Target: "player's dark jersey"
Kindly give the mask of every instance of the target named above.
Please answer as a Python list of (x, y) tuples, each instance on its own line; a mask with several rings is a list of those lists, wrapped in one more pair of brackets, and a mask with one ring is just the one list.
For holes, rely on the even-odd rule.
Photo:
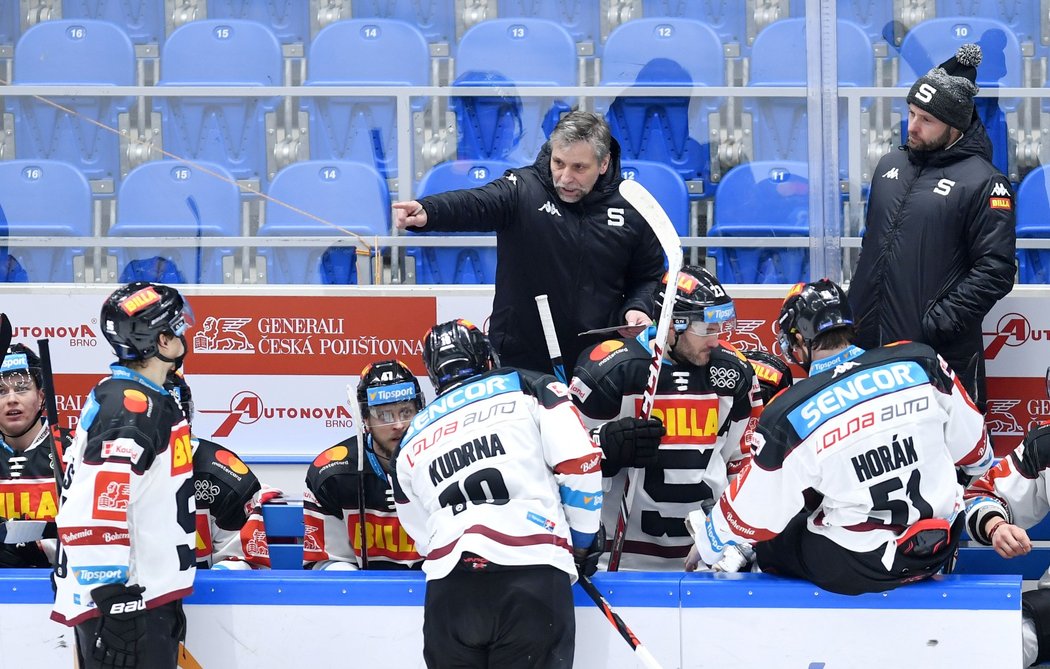
[[(758, 384), (752, 366), (733, 348), (725, 344), (712, 350), (709, 364), (701, 367), (665, 362), (660, 375), (651, 416), (662, 420), (667, 433), (661, 442), (658, 464), (637, 471), (621, 566), (628, 569), (680, 569), (692, 543), (685, 526), (686, 514), (716, 500), (741, 465), (749, 449), (748, 443), (761, 409)], [(578, 361), (570, 391), (579, 409), (590, 418), (604, 420), (638, 414), (648, 377), (651, 354), (647, 343), (651, 330), (635, 339), (606, 341), (584, 352)], [(619, 500), (626, 472), (621, 472), (606, 484), (610, 500)], [(603, 523), (614, 528), (619, 510), (614, 502), (604, 506)]]
[[(310, 466), (306, 479), (307, 490), (304, 494), (304, 568), (324, 569), (335, 562), (356, 566), (360, 564), (360, 534), (358, 452), (356, 437), (350, 437), (321, 453)], [(420, 568), (422, 561), (411, 538), (403, 528), (395, 510), (389, 478), (372, 449), (371, 438), (366, 437), (364, 486), (368, 569), (401, 569)]]
[[(51, 435), (46, 423), (42, 420), (38, 432), (28, 448), (23, 451), (14, 450), (0, 439), (0, 518), (53, 521), (57, 512), (56, 487), (52, 464)], [(50, 567), (50, 561), (38, 541), (21, 544), (0, 544), (0, 567)], [(54, 537), (53, 526), (50, 535)]]
[(255, 568), (268, 568), (270, 564), (268, 545), (257, 495), (262, 487), (254, 474), (235, 453), (211, 441), (195, 438), (193, 455), (195, 500), (197, 510), (196, 527), (197, 531), (196, 544), (197, 567), (206, 568), (223, 561), (244, 562)]

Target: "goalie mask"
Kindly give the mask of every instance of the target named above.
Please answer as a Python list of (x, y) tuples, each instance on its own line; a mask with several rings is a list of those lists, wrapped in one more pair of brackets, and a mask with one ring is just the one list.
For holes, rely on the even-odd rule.
[(127, 284), (113, 292), (102, 306), (100, 318), (103, 334), (121, 361), (141, 361), (157, 356), (166, 362), (175, 363), (177, 369), (183, 359), (166, 359), (158, 354), (158, 338), (163, 333), (181, 338), (185, 347), (184, 333), (192, 324), (192, 312), (182, 296), (176, 289), (163, 285), (140, 281)]
[[(356, 398), (349, 398), (358, 402), (362, 416), (368, 416), (382, 424), (390, 424), (403, 421), (410, 421), (425, 405), (419, 381), (404, 362), (394, 359), (370, 363), (362, 370), (356, 392)], [(409, 401), (412, 405), (393, 406)]]
[[(673, 309), (672, 326), (676, 333), (681, 334), (687, 331), (700, 336), (711, 336), (731, 333), (736, 327), (736, 317), (734, 304), (717, 279), (706, 269), (695, 266), (686, 266), (679, 272), (675, 288), (676, 292)], [(665, 274), (662, 288), (657, 296), (658, 301), (662, 301), (669, 277)]]
[[(809, 362), (812, 358), (813, 342), (818, 336), (839, 328), (852, 328), (854, 323), (852, 312), (845, 292), (835, 283), (826, 278), (813, 282), (796, 284), (789, 292), (782, 306), (778, 321), (779, 329), (778, 338), (786, 358), (808, 370)], [(800, 335), (806, 348), (806, 358), (801, 357), (795, 334)]]
[(498, 359), (487, 337), (475, 325), (463, 319), (458, 319), (433, 326), (425, 335), (423, 346), (423, 360), (428, 372), (428, 376), (439, 394), (465, 379), (487, 371), (498, 366)]

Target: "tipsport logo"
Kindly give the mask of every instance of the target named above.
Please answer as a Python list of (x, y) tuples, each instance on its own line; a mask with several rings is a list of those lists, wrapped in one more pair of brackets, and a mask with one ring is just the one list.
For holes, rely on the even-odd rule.
[(1050, 341), (1050, 330), (1041, 330), (1033, 329), (1029, 321), (1024, 315), (1012, 312), (1004, 315), (1000, 318), (994, 332), (983, 332), (985, 337), (993, 337), (985, 346), (985, 358), (989, 360), (995, 359), (1005, 346), (1018, 347), (1030, 341)]
[(256, 392), (244, 390), (234, 394), (227, 409), (199, 409), (200, 413), (226, 415), (211, 436), (215, 438), (227, 437), (240, 424), (251, 425), (263, 419), (324, 421), (324, 427), (352, 427), (352, 416), (343, 405), (325, 406), (312, 406), (306, 405), (285, 407), (281, 406), (275, 407), (267, 406)]

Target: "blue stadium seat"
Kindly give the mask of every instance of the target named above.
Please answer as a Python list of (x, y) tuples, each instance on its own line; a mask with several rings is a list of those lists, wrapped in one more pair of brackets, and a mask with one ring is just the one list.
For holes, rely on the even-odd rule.
[[(494, 284), (496, 267), (496, 247), (413, 247), (406, 249), (406, 255), (416, 259), (416, 284)], [(514, 165), (504, 161), (466, 160), (441, 163), (429, 170), (419, 184), (418, 196), (422, 197), (448, 191), (480, 186), (499, 178)], [(485, 233), (464, 233), (471, 235), (480, 235)]]
[[(756, 98), (745, 101), (745, 108), (752, 113), (752, 122), (755, 160), (805, 161), (808, 157), (807, 100), (803, 97), (786, 98)], [(756, 37), (752, 50), (750, 86), (807, 86), (807, 63), (801, 53), (806, 45), (806, 19), (785, 19), (769, 25)], [(838, 20), (837, 28), (838, 86), (843, 87), (865, 87), (874, 85), (875, 64), (871, 42), (860, 27), (848, 21)], [(846, 104), (843, 100), (839, 106), (839, 157), (841, 178), (848, 178), (848, 128)]]
[(681, 175), (664, 163), (640, 160), (623, 160), (621, 166), (622, 178), (636, 180), (648, 190), (658, 201), (672, 222), (679, 236), (683, 237), (691, 235), (689, 220), (689, 194)]
[[(353, 19), (336, 22), (326, 27), (315, 37), (308, 50), (306, 86), (425, 86), (429, 84), (430, 60), (428, 47), (422, 34), (409, 23), (392, 19)], [(326, 160), (354, 160), (372, 165), (386, 178), (397, 177), (397, 145), (396, 100), (392, 97), (304, 97), (302, 104), (309, 115), (311, 158)], [(421, 111), (425, 101), (416, 97), (412, 110)], [(402, 136), (411, 137), (413, 133), (404, 128)]]
[[(152, 103), (161, 113), (164, 149), (181, 159), (210, 161), (222, 165), (238, 179), (267, 179), (265, 114), (275, 108), (277, 101), (272, 98), (235, 96), (225, 97), (163, 97), (157, 96)], [(281, 86), (283, 81), (282, 49), (273, 33), (261, 23), (231, 19), (192, 21), (175, 30), (163, 45), (159, 86)]]
[[(16, 158), (61, 160), (71, 163), (83, 172), (88, 179), (120, 179), (120, 139), (117, 131), (119, 114), (129, 109), (132, 100), (121, 97), (85, 96), (51, 96), (47, 102), (31, 97), (6, 97), (7, 111), (14, 114)], [(88, 85), (129, 86), (135, 83), (135, 60), (134, 47), (125, 33), (113, 24), (95, 20), (64, 20), (39, 23), (26, 31), (16, 44), (13, 83), (23, 85)], [(71, 110), (71, 115), (54, 105)]]
[(525, 17), (552, 20), (565, 28), (576, 42), (592, 42), (597, 49), (600, 42), (601, 32), (600, 28), (601, 18), (599, 3), (576, 0), (498, 0), (497, 15), (501, 18)]
[(352, 18), (380, 18), (401, 20), (416, 26), (429, 43), (448, 43), (452, 48), (456, 41), (456, 25), (455, 2), (451, 0), (354, 0), (352, 4)]
[(20, 23), (19, 2), (2, 2), (0, 5), (0, 44), (8, 45), (9, 44), (13, 45), (17, 40), (21, 32)]
[[(614, 86), (725, 86), (725, 63), (722, 44), (713, 30), (701, 22), (688, 19), (650, 19), (633, 20), (621, 25), (609, 35), (603, 51), (601, 85)], [(605, 113), (613, 133), (620, 143), (624, 159), (659, 161), (674, 167), (685, 180), (704, 180), (704, 192), (710, 192), (710, 143), (708, 115), (719, 110), (720, 98), (688, 94), (681, 97), (621, 97), (609, 104), (600, 100), (596, 104), (598, 111)]]
[(561, 115), (572, 107), (573, 100), (560, 98), (556, 90), (550, 96), (518, 98), (513, 92), (514, 86), (577, 86), (577, 61), (575, 45), (569, 33), (556, 23), (541, 19), (495, 19), (479, 23), (466, 32), (460, 42), (455, 64), (456, 86), (503, 86), (511, 89), (508, 94), (479, 97), (454, 97), (450, 99), (458, 124), (458, 158), (463, 159), (485, 159), (506, 160), (518, 164), (532, 162)]
[[(898, 85), (910, 87), (917, 78), (953, 55), (961, 44), (971, 42), (979, 43), (983, 52), (983, 61), (977, 69), (977, 82), (982, 91), (1002, 87), (1021, 87), (1023, 79), (1023, 59), (1017, 37), (1007, 25), (993, 19), (961, 17), (949, 17), (924, 21), (910, 29), (901, 44)], [(1003, 172), (1009, 174), (1009, 146), (1006, 114), (1018, 108), (1018, 98), (978, 97), (975, 101), (975, 107), (985, 126), (993, 145), (993, 163)], [(907, 119), (906, 106), (902, 106), (902, 138), (907, 136)]]
[[(129, 173), (118, 191), (116, 221), (107, 234), (111, 237), (235, 237), (240, 235), (241, 208), (238, 188), (231, 174), (220, 165), (206, 162), (192, 163), (170, 160), (147, 162)], [(223, 267), (223, 258), (233, 258), (234, 249), (209, 247), (125, 248), (114, 247), (109, 252), (117, 258), (119, 281), (143, 280), (176, 283), (225, 283), (231, 278)]]
[(711, 26), (724, 42), (735, 42), (746, 48), (748, 44), (747, 33), (747, 20), (745, 4), (738, 0), (642, 0), (642, 15), (647, 18), (688, 18), (701, 21)]
[[(258, 232), (259, 236), (276, 237), (306, 237), (315, 236), (346, 237), (348, 232), (364, 236), (363, 243), (353, 246), (322, 248), (300, 247), (262, 247), (258, 249), (259, 260), (265, 262), (268, 283), (281, 284), (355, 284), (357, 280), (355, 249), (371, 243), (370, 236), (390, 234), (390, 201), (386, 182), (369, 164), (347, 161), (302, 161), (285, 167), (274, 178), (269, 188), (265, 211), (265, 219)], [(289, 204), (300, 212), (281, 205)]]
[(992, 17), (1008, 26), (1020, 42), (1032, 42), (1040, 55), (1045, 55), (1047, 47), (1050, 43), (1050, 35), (1041, 35), (1041, 12), (1047, 12), (1046, 3), (1039, 0), (936, 0), (936, 16), (940, 18), (959, 17), (963, 21), (968, 21), (972, 17)]
[(256, 21), (266, 25), (282, 44), (297, 43), (304, 43), (310, 40), (310, 3), (302, 0), (269, 0), (262, 2), (255, 0), (207, 0), (208, 19), (240, 19)]
[[(881, 2), (877, 0), (837, 0), (837, 19), (851, 21), (861, 27), (873, 43), (880, 39), (890, 43), (894, 42), (894, 7), (892, 2)], [(804, 13), (804, 2), (797, 2), (792, 5), (793, 11), (796, 7)], [(802, 12), (797, 16), (804, 16)]]
[[(1045, 166), (1039, 166), (1027, 174), (1016, 191), (1016, 233), (1018, 239), (1029, 238), (1050, 239), (1050, 220), (1046, 214), (1050, 209), (1050, 170)], [(1050, 249), (1018, 249), (1017, 254), (1019, 269), (1019, 282), (1023, 283), (1050, 284)]]
[[(4, 236), (87, 237), (92, 236), (92, 203), (90, 186), (81, 172), (68, 163), (48, 160), (0, 160), (0, 227)], [(70, 282), (84, 278), (75, 274), (73, 258), (83, 255), (83, 250), (57, 247), (10, 247), (0, 250), (0, 281)]]
[(95, 19), (109, 22), (121, 27), (134, 44), (162, 43), (166, 33), (164, 1), (153, 0), (62, 0), (62, 15), (64, 19)]
[[(809, 237), (809, 189), (807, 164), (802, 162), (776, 161), (740, 164), (727, 172), (715, 195), (713, 216), (714, 222), (707, 235), (713, 237), (739, 237), (758, 236)], [(789, 284), (809, 280), (809, 253), (807, 247), (775, 248), (736, 248), (722, 247), (709, 249), (708, 255), (716, 259), (716, 273), (722, 283)]]

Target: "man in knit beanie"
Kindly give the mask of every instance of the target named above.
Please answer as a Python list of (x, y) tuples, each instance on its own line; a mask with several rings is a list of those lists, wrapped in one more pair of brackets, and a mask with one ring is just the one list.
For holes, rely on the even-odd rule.
[(857, 322), (856, 344), (866, 350), (904, 339), (930, 344), (946, 362), (980, 409), (986, 410), (984, 346), (981, 323), (996, 302), (1012, 290), (1015, 267), (1015, 225), (1013, 188), (1007, 179), (992, 163), (992, 145), (975, 108), (977, 70), (983, 55), (977, 44), (963, 44), (953, 56), (918, 79), (907, 92), (908, 120), (906, 144), (882, 157), (873, 173), (862, 250), (849, 288), (849, 301)]

